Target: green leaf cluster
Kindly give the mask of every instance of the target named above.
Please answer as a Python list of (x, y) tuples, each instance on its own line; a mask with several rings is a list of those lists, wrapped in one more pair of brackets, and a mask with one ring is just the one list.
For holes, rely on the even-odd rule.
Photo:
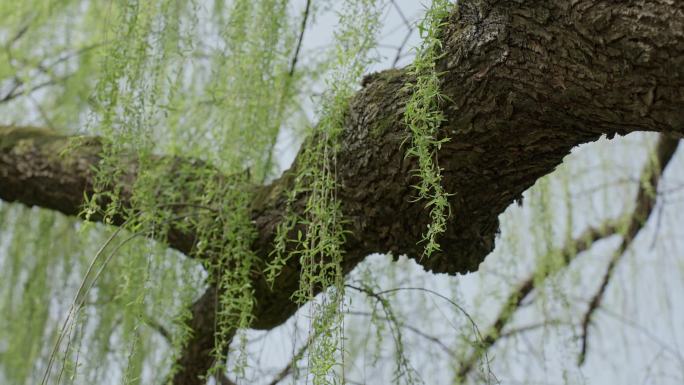
[(416, 80), (407, 86), (411, 96), (405, 107), (404, 122), (411, 132), (407, 140), (411, 143), (406, 151), (406, 157), (415, 157), (418, 162), (418, 168), (414, 171), (421, 181), (416, 187), (419, 200), (424, 200), (430, 211), (431, 222), (423, 236), (425, 247), (423, 255), (428, 257), (439, 249), (438, 236), (445, 231), (449, 212), (448, 194), (442, 186), (442, 173), (437, 161), (437, 153), (443, 144), (450, 139), (439, 134), (439, 129), (445, 119), (440, 107), (444, 97), (440, 92), (440, 75), (436, 70), (436, 64), (441, 55), (441, 42), (439, 38), (440, 28), (444, 26), (451, 6), (449, 0), (433, 0), (425, 18), (418, 24), (418, 30), (422, 39), (422, 45), (418, 48), (416, 58), (409, 72)]

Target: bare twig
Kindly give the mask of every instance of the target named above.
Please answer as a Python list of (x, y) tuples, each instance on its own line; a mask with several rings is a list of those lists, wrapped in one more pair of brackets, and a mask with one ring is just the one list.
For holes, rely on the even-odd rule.
[[(310, 16), (311, 0), (307, 0), (307, 2), (303, 13), (299, 36), (293, 57), (292, 58), (288, 75), (285, 80), (285, 84), (279, 103), (275, 121), (280, 122), (286, 108), (286, 101), (291, 90), (295, 73), (309, 16)], [(265, 170), (264, 174), (261, 178), (262, 182), (266, 182), (270, 170), (273, 163), (274, 150), (277, 142), (278, 134), (277, 132), (271, 140), (267, 154), (264, 170)], [(276, 128), (280, 131), (280, 126)]]
[[(311, 334), (304, 345), (300, 348), (287, 365), (287, 366), (280, 371), (268, 385), (276, 385), (291, 373), (297, 361), (301, 359), (313, 342), (318, 336), (318, 334)], [(438, 338), (425, 333), (421, 330), (411, 325), (399, 322), (397, 326), (408, 330), (438, 345), (447, 353), (453, 356), (456, 353), (448, 347)], [(396, 291), (418, 289), (420, 288), (398, 288), (380, 292), (378, 293), (373, 293), (378, 296)], [(437, 295), (457, 306), (462, 311), (461, 307), (456, 304), (452, 301), (438, 293), (432, 291), (428, 289), (423, 289), (422, 291)], [(373, 314), (366, 312), (349, 312), (345, 314), (361, 316), (370, 316)], [(355, 286), (347, 285), (347, 287), (369, 294), (366, 290)], [(391, 319), (388, 317), (383, 317), (381, 319), (390, 322), (397, 321)]]
[(582, 365), (585, 361), (588, 342), (589, 329), (594, 313), (600, 305), (616, 266), (650, 217), (656, 204), (657, 188), (663, 172), (677, 149), (679, 140), (661, 134), (656, 150), (655, 158), (645, 166), (642, 172), (642, 182), (637, 193), (636, 204), (622, 241), (619, 247), (613, 254), (609, 262), (598, 290), (590, 301), (582, 322), (581, 349), (578, 359), (578, 365)]
[[(475, 349), (469, 357), (462, 361), (460, 368), (457, 373), (460, 379), (464, 379), (472, 370), (482, 355), (486, 353), (502, 336), (502, 330), (512, 318), (515, 312), (521, 305), (524, 299), (535, 289), (537, 284), (544, 281), (553, 272), (547, 270), (537, 271), (520, 284), (517, 289), (510, 294), (495, 321), (484, 336), (482, 349)], [(567, 266), (579, 255), (590, 248), (594, 242), (620, 233), (624, 227), (624, 220), (618, 219), (607, 220), (602, 226), (595, 228), (588, 228), (577, 238), (565, 246), (560, 252), (563, 259), (563, 265)], [(636, 221), (631, 221), (627, 233), (625, 239), (629, 238), (633, 239), (640, 228), (636, 223), (642, 224), (655, 203), (655, 193), (650, 199), (642, 184), (636, 199), (637, 204), (634, 210), (622, 218), (641, 218)], [(678, 140), (662, 135), (658, 145), (657, 155), (660, 161), (661, 170), (664, 168), (677, 146)], [(659, 177), (655, 177), (655, 183)]]
[(322, 330), (309, 335), (308, 339), (305, 343), (296, 353), (292, 358), (285, 368), (280, 371), (268, 385), (276, 385), (290, 374), (294, 368), (296, 364), (302, 357), (322, 331)]
[(392, 64), (392, 68), (397, 68), (398, 64), (398, 63), (405, 55), (403, 51), (414, 29), (410, 28), (409, 29), (397, 50), (397, 52), (394, 59)]
[(307, 0), (301, 23), (300, 32), (297, 43), (293, 58), (292, 59), (290, 67), (289, 76), (292, 78), (295, 72), (303, 40), (308, 20), (310, 13), (311, 0)]
[[(420, 329), (404, 322), (401, 322), (398, 326), (404, 329), (408, 330), (425, 339), (431, 342), (436, 344), (446, 353), (451, 356), (455, 356), (455, 351), (451, 349), (443, 342), (437, 337), (428, 334), (424, 332)], [(347, 314), (357, 316), (371, 317), (374, 315), (369, 312), (352, 311), (344, 313)], [(386, 321), (392, 321), (385, 317), (379, 317), (379, 319)]]
[[(422, 291), (436, 296), (448, 302), (465, 315), (472, 327), (476, 337), (475, 351), (481, 352), (473, 360), (470, 366), (473, 366), (482, 359), (484, 359), (484, 364), (486, 368), (487, 374), (495, 378), (493, 373), (490, 368), (489, 362), (490, 362), (486, 347), (487, 342), (486, 335), (483, 335), (474, 320), (464, 308), (445, 296), (439, 293), (429, 289), (416, 287), (394, 288), (378, 292), (375, 292), (366, 287), (361, 288), (351, 285), (346, 285), (344, 286), (367, 294), (382, 302), (386, 300), (382, 296), (393, 292), (402, 291)], [(400, 326), (395, 317), (389, 316), (390, 320)]]
[[(46, 87), (55, 85), (63, 82), (74, 74), (69, 74), (55, 78), (52, 77), (51, 69), (58, 64), (70, 59), (81, 55), (87, 52), (109, 43), (107, 42), (100, 42), (83, 47), (59, 57), (48, 64), (43, 64), (47, 59), (44, 60), (36, 65), (36, 69), (41, 73), (46, 75), (51, 78), (27, 89), (19, 89), (26, 84), (18, 77), (14, 76), (12, 85), (9, 91), (4, 96), (0, 97), (0, 103), (5, 103), (24, 95), (30, 95), (36, 91)], [(22, 63), (26, 65), (30, 63)]]
[(535, 330), (552, 326), (557, 327), (555, 326), (566, 325), (570, 326), (570, 323), (559, 320), (549, 320), (516, 328), (507, 330), (507, 331), (501, 333), (499, 337), (501, 339), (508, 338)]
[(17, 32), (9, 41), (7, 45), (9, 47), (10, 47), (20, 39), (28, 30), (30, 26), (30, 23), (27, 23), (27, 24), (20, 28)]
[(4, 103), (23, 95), (27, 95), (31, 94), (36, 91), (46, 87), (55, 85), (64, 81), (68, 79), (72, 75), (67, 75), (60, 78), (47, 80), (36, 85), (30, 88), (17, 91), (19, 87), (23, 86), (24, 82), (14, 83), (19, 86), (13, 87), (12, 91), (5, 95), (4, 97), (0, 98), (0, 103)]
[(365, 284), (360, 287), (346, 284), (345, 287), (364, 293), (370, 297), (374, 298), (381, 307), (388, 321), (390, 332), (394, 341), (397, 354), (397, 376), (407, 375), (409, 377), (408, 382), (411, 382), (411, 377), (418, 374), (417, 373), (410, 363), (403, 352), (403, 339), (401, 331), (399, 330), (400, 324), (389, 303), (388, 299), (384, 298), (382, 293), (375, 292), (372, 288)]
[(173, 339), (172, 333), (167, 330), (164, 326), (152, 317), (147, 314), (143, 314), (143, 322), (149, 327), (154, 330), (168, 342), (171, 343)]
[(4, 96), (0, 98), (0, 103), (2, 103), (11, 100), (15, 96), (11, 96), (23, 85), (23, 82), (16, 76), (12, 78), (12, 84), (10, 87), (9, 91)]
[(407, 31), (402, 42), (398, 48), (395, 57), (393, 61), (392, 68), (396, 68), (400, 59), (403, 57), (402, 52), (409, 39), (413, 32), (413, 27), (410, 22), (404, 14), (400, 7), (398, 5), (395, 0), (391, 0), (392, 5), (393, 5), (403, 22), (406, 26), (408, 30)]
[(658, 346), (660, 350), (667, 353), (679, 362), (680, 367), (684, 368), (684, 355), (681, 350), (660, 338), (653, 330), (638, 323), (624, 316), (604, 307), (599, 307), (597, 310), (601, 312), (602, 314), (615, 320), (639, 333), (648, 339), (657, 346)]

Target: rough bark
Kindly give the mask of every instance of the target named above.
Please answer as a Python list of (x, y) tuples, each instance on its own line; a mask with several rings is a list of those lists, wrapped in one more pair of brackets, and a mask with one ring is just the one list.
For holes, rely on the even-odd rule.
[[(409, 255), (431, 272), (453, 274), (474, 271), (494, 247), (499, 215), (540, 177), (553, 171), (574, 146), (600, 138), (637, 131), (654, 131), (684, 136), (684, 2), (668, 0), (600, 1), (577, 0), (511, 1), (463, 0), (450, 16), (442, 36), (444, 55), (437, 66), (442, 75), (442, 91), (448, 98), (442, 107), (447, 117), (440, 134), (451, 138), (437, 153), (452, 210), (447, 231), (439, 240), (443, 251), (419, 260), (422, 245), (417, 243), (430, 220), (423, 202), (415, 201), (415, 160), (405, 158), (402, 146), (408, 133), (402, 122), (403, 105), (408, 98), (404, 86), (410, 79), (406, 70), (391, 70), (368, 76), (351, 102), (337, 158), (338, 196), (350, 233), (344, 247), (344, 271), (349, 271), (370, 252), (384, 252)], [(37, 129), (5, 128), (0, 130), (0, 199), (41, 206), (73, 215), (79, 210), (84, 194), (92, 193), (90, 166), (96, 165), (99, 142), (91, 137), (74, 146), (64, 157), (57, 157), (55, 148), (63, 148), (68, 138)], [(252, 216), (259, 236), (252, 247), (264, 261), (268, 260), (276, 227), (286, 210), (286, 193), (293, 186), (297, 161), (290, 170), (269, 186), (255, 186)], [(255, 328), (271, 328), (285, 321), (298, 308), (289, 298), (298, 285), (299, 267), (294, 258), (283, 270), (272, 290), (259, 275), (253, 278), (256, 291)], [(192, 247), (193, 235), (171, 233), (168, 245), (187, 253)], [(304, 197), (299, 197), (293, 208), (303, 209)]]
[(177, 363), (179, 366), (179, 371), (174, 374), (172, 382), (175, 385), (185, 385), (200, 384), (204, 382), (198, 380), (199, 376), (206, 374), (213, 365), (215, 361), (212, 356), (215, 344), (215, 338), (214, 334), (215, 324), (215, 308), (217, 300), (216, 291), (214, 287), (209, 287), (205, 293), (194, 303), (191, 310), (193, 315), (189, 322), (188, 327), (193, 330), (193, 334), (188, 342)]

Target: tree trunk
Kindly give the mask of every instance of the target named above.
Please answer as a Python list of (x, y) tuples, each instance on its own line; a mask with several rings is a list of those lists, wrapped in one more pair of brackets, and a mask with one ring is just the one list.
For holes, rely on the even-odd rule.
[[(423, 201), (415, 201), (415, 160), (405, 157), (404, 141), (409, 134), (401, 117), (408, 95), (404, 86), (411, 80), (407, 70), (390, 70), (366, 76), (363, 87), (351, 101), (337, 157), (338, 197), (349, 231), (344, 248), (344, 272), (348, 272), (370, 252), (390, 252), (394, 255), (407, 254), (431, 272), (455, 274), (474, 271), (492, 249), (499, 229), (498, 216), (536, 180), (554, 170), (573, 147), (599, 138), (637, 131), (657, 131), (681, 137), (684, 133), (684, 2), (668, 0), (599, 1), (565, 0), (522, 1), (463, 0), (450, 16), (441, 37), (444, 55), (438, 64), (446, 101), (442, 107), (446, 118), (439, 134), (450, 139), (437, 154), (451, 208), (448, 230), (438, 239), (443, 250), (421, 260), (422, 248), (418, 243), (430, 220)], [(84, 195), (92, 194), (90, 167), (97, 164), (100, 145), (96, 138), (81, 139), (65, 157), (59, 157), (56, 150), (67, 146), (68, 138), (43, 130), (28, 128), (0, 128), (0, 199), (51, 208), (73, 216), (78, 212)], [(269, 186), (256, 186), (251, 209), (258, 236), (253, 248), (264, 263), (268, 260), (277, 226), (286, 210), (287, 193), (293, 187), (298, 161)], [(289, 299), (298, 286), (300, 265), (293, 257), (271, 288), (261, 276), (254, 276), (256, 299), (254, 328), (273, 328), (288, 319), (298, 307)], [(170, 246), (186, 253), (192, 248), (193, 236), (172, 229), (167, 240)], [(130, 162), (132, 171), (121, 179), (125, 192), (135, 174), (135, 161)], [(303, 211), (305, 197), (300, 195), (295, 202), (294, 211)]]

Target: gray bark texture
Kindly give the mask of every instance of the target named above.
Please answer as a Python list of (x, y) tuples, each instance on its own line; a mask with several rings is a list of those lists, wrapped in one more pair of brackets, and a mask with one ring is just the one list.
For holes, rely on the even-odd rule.
[[(473, 272), (493, 249), (499, 228), (498, 216), (538, 179), (554, 170), (573, 147), (606, 136), (641, 131), (655, 131), (679, 137), (684, 136), (684, 2), (673, 0), (634, 0), (630, 1), (566, 0), (462, 0), (450, 15), (441, 36), (444, 55), (438, 63), (442, 93), (447, 96), (442, 106), (446, 119), (439, 134), (450, 139), (437, 154), (452, 209), (447, 230), (439, 240), (442, 250), (421, 260), (422, 245), (418, 243), (430, 220), (423, 202), (415, 200), (416, 160), (405, 157), (405, 140), (409, 134), (401, 115), (408, 96), (404, 86), (411, 80), (407, 70), (391, 70), (368, 75), (350, 105), (337, 157), (338, 197), (349, 231), (344, 248), (344, 272), (348, 272), (373, 251), (409, 255), (430, 272), (451, 274)], [(21, 127), (0, 127), (0, 199), (57, 210), (71, 216), (78, 213), (85, 195), (92, 194), (92, 166), (96, 166), (101, 145), (97, 138), (72, 139), (42, 129)], [(258, 235), (253, 247), (263, 263), (268, 261), (276, 229), (286, 211), (287, 193), (292, 188), (298, 161), (271, 185), (256, 186), (251, 211)], [(273, 328), (288, 319), (299, 307), (289, 299), (298, 286), (300, 267), (295, 257), (284, 268), (272, 289), (259, 274), (254, 276), (257, 306), (254, 311), (256, 328)], [(205, 320), (212, 301), (200, 300), (193, 309), (196, 329), (182, 362), (186, 366), (175, 383), (197, 384), (210, 365), (212, 322)], [(193, 235), (171, 229), (167, 241), (170, 246), (187, 254), (193, 249)], [(124, 193), (135, 176), (135, 161), (127, 160), (131, 168), (120, 180)], [(295, 199), (294, 211), (303, 211), (305, 196)], [(56, 155), (69, 144), (72, 149), (64, 155)]]

